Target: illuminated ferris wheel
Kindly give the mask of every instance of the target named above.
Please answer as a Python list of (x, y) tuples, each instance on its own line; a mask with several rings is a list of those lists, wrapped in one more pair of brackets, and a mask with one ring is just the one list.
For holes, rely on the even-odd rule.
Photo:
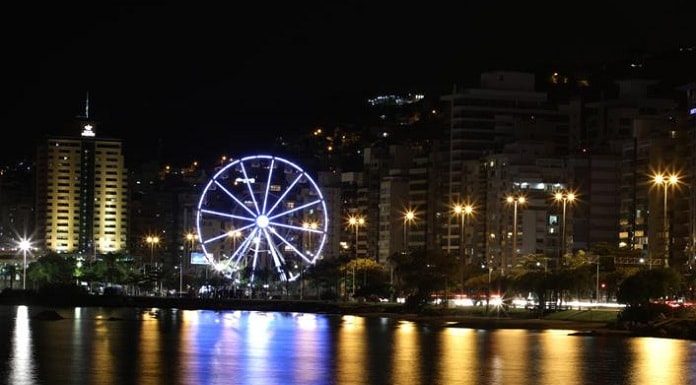
[(207, 184), (200, 198), (197, 213), (197, 223), (198, 239), (209, 264), (227, 276), (235, 275), (253, 282), (255, 278), (294, 281), (308, 264), (314, 264), (321, 254), (326, 238), (328, 226), (328, 216), (323, 196), (314, 180), (301, 168), (289, 161), (278, 157), (266, 155), (256, 155), (247, 157), (231, 162), (216, 173)]

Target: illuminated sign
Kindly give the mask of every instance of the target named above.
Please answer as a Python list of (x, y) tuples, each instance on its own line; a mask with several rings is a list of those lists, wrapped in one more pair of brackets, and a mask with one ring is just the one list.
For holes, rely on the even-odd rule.
[(205, 253), (199, 252), (191, 252), (190, 259), (190, 264), (193, 265), (208, 265), (209, 263), (207, 257), (206, 259)]
[(691, 108), (690, 111), (690, 115), (696, 115), (696, 108)]
[(89, 124), (85, 125), (83, 130), (81, 134), (81, 136), (86, 137), (94, 137), (95, 135), (95, 134), (92, 130), (93, 126)]

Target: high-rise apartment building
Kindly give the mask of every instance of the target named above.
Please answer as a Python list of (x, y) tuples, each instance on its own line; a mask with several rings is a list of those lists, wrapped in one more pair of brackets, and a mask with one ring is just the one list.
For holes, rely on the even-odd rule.
[(681, 88), (686, 92), (686, 110), (687, 114), (686, 125), (686, 132), (688, 136), (687, 143), (691, 155), (687, 161), (687, 170), (685, 174), (688, 179), (688, 187), (689, 195), (688, 200), (689, 204), (688, 221), (689, 225), (686, 252), (687, 257), (688, 255), (689, 266), (696, 264), (696, 155), (696, 117), (696, 83), (690, 83)]
[[(557, 259), (562, 255), (562, 231), (563, 214), (558, 205), (552, 198), (556, 192), (570, 190), (566, 183), (566, 167), (562, 158), (555, 158), (548, 144), (543, 142), (520, 142), (506, 146), (503, 152), (487, 157), (485, 161), (486, 180), (485, 189), (485, 198), (482, 209), (485, 213), (486, 245), (487, 262), (496, 267), (509, 268), (513, 267), (518, 263), (519, 257), (533, 254), (544, 255)], [(566, 217), (566, 251), (572, 250), (572, 231), (571, 222), (572, 212), (569, 208)], [(520, 197), (525, 199), (514, 203), (514, 198)], [(508, 201), (507, 197), (513, 197), (513, 202)]]
[(127, 175), (122, 148), (122, 142), (118, 139), (96, 137), (93, 124), (85, 123), (80, 136), (72, 137), (48, 137), (38, 145), (36, 168), (37, 185), (36, 206), (39, 243), (47, 250), (63, 253), (76, 253), (92, 255), (126, 250), (128, 229), (128, 196)]
[[(503, 150), (506, 145), (518, 141), (543, 141), (551, 147), (550, 151), (555, 154), (567, 153), (569, 144), (569, 115), (567, 110), (559, 108), (548, 97), (547, 93), (535, 91), (535, 76), (530, 73), (506, 71), (494, 71), (481, 74), (479, 88), (455, 88), (450, 95), (443, 95), (444, 107), (449, 109), (448, 133), (442, 151), (446, 156), (442, 165), (441, 175), (447, 179), (442, 182), (444, 187), (443, 212), (451, 211), (451, 206), (458, 203), (467, 202), (477, 205), (483, 205), (473, 188), (479, 182), (474, 174), (478, 173), (476, 163), (471, 163)], [(441, 242), (444, 252), (455, 254), (461, 252), (459, 226), (449, 215), (445, 222)], [(474, 232), (480, 235), (482, 228), (480, 223)]]

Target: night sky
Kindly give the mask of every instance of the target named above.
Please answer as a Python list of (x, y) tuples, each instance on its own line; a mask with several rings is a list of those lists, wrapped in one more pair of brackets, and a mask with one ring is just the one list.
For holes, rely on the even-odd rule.
[(451, 88), (452, 82), (475, 86), (480, 70), (505, 69), (541, 71), (599, 65), (644, 52), (659, 52), (693, 44), (696, 39), (696, 8), (691, 1), (657, 2), (650, 6), (631, 2), (510, 2), (482, 1), (454, 7), (449, 1), (412, 3), (370, 1), (302, 4), (298, 2), (225, 2), (233, 6), (220, 8), (153, 3), (149, 5), (104, 5), (99, 2), (69, 5), (55, 4), (45, 9), (37, 5), (4, 5), (0, 17), (3, 73), (0, 124), (4, 133), (15, 131), (17, 140), (0, 140), (0, 162), (31, 155), (41, 134), (78, 133), (73, 119), (82, 112), (85, 91), (91, 92), (91, 116), (99, 122), (97, 134), (125, 138), (130, 163), (153, 158), (159, 141), (165, 157), (175, 161), (229, 153), (262, 150), (274, 135), (291, 134), (315, 125), (349, 120), (364, 108), (364, 98), (375, 94), (416, 91), (432, 96)]

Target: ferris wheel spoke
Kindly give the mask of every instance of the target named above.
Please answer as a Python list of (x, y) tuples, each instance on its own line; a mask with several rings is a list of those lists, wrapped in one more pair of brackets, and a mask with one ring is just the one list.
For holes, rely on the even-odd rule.
[(319, 199), (303, 205), (302, 205), (273, 216), (269, 216), (269, 220), (277, 219), (276, 218), (284, 216), (296, 211), (315, 205), (322, 202), (322, 201), (323, 200)]
[(201, 209), (202, 214), (203, 213), (225, 217), (234, 219), (238, 219), (248, 221), (255, 222), (254, 218), (247, 217), (224, 213), (216, 211), (205, 209)]
[(297, 177), (284, 192), (278, 200), (276, 200), (275, 204), (270, 208), (266, 214), (268, 216), (272, 213), (275, 208), (282, 202), (285, 197), (299, 181), (302, 177), (305, 174), (301, 174), (297, 176)]
[(271, 233), (281, 240), (281, 241), (289, 247), (299, 256), (307, 262), (311, 264), (313, 262), (309, 259), (301, 252), (294, 246), (283, 237), (279, 234), (276, 232), (272, 231)]
[[(286, 261), (284, 257), (283, 254), (278, 247), (272, 240), (270, 233), (267, 241), (275, 250), (277, 256), (279, 260), (283, 265), (284, 263), (285, 265)], [(268, 229), (267, 231), (266, 229), (266, 233), (269, 233)]]
[[(230, 236), (229, 231), (224, 233), (204, 241), (201, 243), (207, 244), (225, 237), (229, 237)], [(255, 226), (257, 224), (253, 223), (248, 225), (240, 227), (230, 231), (235, 231), (240, 232)]]
[[(255, 273), (259, 250), (260, 248), (260, 241), (256, 246), (255, 250), (254, 251), (252, 266), (251, 275), (251, 282), (255, 281), (254, 280)], [(259, 235), (259, 239), (261, 240), (262, 239)]]
[(291, 225), (281, 223), (272, 221), (270, 223), (269, 221), (269, 226), (276, 226), (306, 232), (308, 232), (320, 234), (324, 234), (324, 232), (320, 230), (302, 227)]
[(249, 246), (253, 240), (259, 228), (255, 228), (250, 234), (242, 243), (238, 249), (234, 251), (232, 255), (227, 259), (225, 267), (226, 269), (230, 265), (236, 256), (237, 260), (235, 261), (235, 265), (248, 250)]
[(203, 244), (207, 244), (214, 241), (218, 240), (225, 237), (228, 237), (228, 235), (227, 233), (223, 233), (223, 234), (216, 236), (212, 238), (210, 238), (202, 242)]
[(213, 266), (215, 265), (215, 262), (213, 258), (212, 259), (212, 254), (205, 253), (205, 258), (208, 263), (208, 265)]
[[(214, 237), (206, 240), (201, 243), (206, 244), (207, 244), (225, 237), (229, 237), (230, 236), (230, 232), (229, 231)], [(230, 231), (234, 231), (239, 232), (246, 230), (256, 225), (255, 224), (255, 223), (247, 225), (246, 225)]]
[(250, 214), (255, 217), (258, 216), (242, 202), (236, 197), (227, 189), (221, 184), (216, 180), (215, 179), (215, 184), (219, 187), (230, 197), (239, 205), (243, 208)]
[(251, 197), (258, 216), (260, 213), (259, 208), (250, 182), (247, 174), (246, 170), (242, 161), (240, 161), (240, 165), (244, 176), (245, 182), (248, 188)]
[(269, 194), (269, 190), (271, 182), (272, 175), (274, 164), (275, 159), (271, 159), (271, 161), (269, 169), (268, 178), (265, 192), (263, 200), (263, 204), (261, 213), (265, 213), (266, 210), (267, 200)]
[(245, 240), (245, 244), (244, 244), (237, 250), (233, 254), (230, 258), (230, 262), (231, 261), (236, 257), (236, 259), (235, 263), (238, 263), (241, 259), (243, 255), (247, 252), (250, 246), (255, 239), (258, 235), (258, 228), (255, 228)]
[(256, 223), (251, 223), (253, 224), (249, 224), (235, 229), (230, 230), (233, 231), (240, 232), (248, 229), (252, 227), (256, 226)]
[(278, 272), (285, 281), (285, 275), (281, 265), (280, 260), (279, 251), (276, 249), (274, 244), (267, 230), (263, 229), (266, 238), (269, 245), (270, 252), (271, 252), (274, 263)]

